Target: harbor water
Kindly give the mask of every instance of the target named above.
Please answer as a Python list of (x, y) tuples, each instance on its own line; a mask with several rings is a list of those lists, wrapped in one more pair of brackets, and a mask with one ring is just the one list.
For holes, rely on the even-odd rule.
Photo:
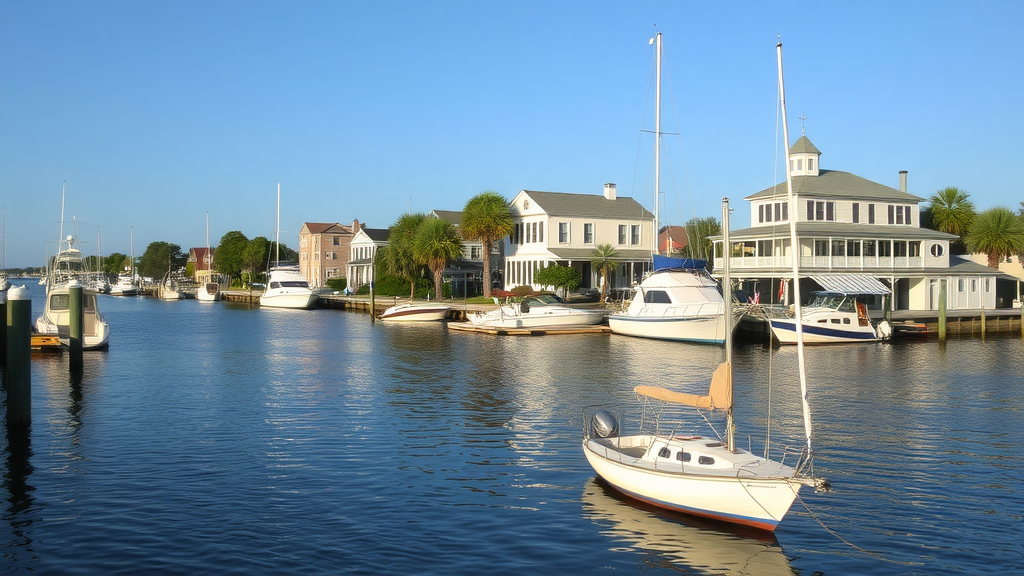
[[(99, 304), (111, 327), (110, 350), (86, 353), (81, 378), (69, 376), (67, 354), (34, 355), (32, 362), (32, 427), (26, 434), (6, 430), (0, 443), (2, 572), (46, 574), (598, 574), (980, 574), (1016, 572), (1024, 561), (1019, 541), (1024, 520), (1024, 345), (1020, 337), (809, 347), (806, 353), (817, 473), (832, 482), (830, 493), (806, 489), (774, 534), (738, 530), (656, 510), (621, 497), (597, 479), (581, 451), (582, 409), (592, 404), (634, 402), (633, 385), (650, 383), (692, 393), (705, 389), (722, 353), (718, 347), (600, 335), (509, 337), (449, 332), (443, 322), (421, 325), (372, 324), (368, 315), (328, 310), (296, 311), (252, 308), (237, 304), (102, 296)], [(800, 446), (803, 433), (794, 349), (744, 345), (735, 350), (738, 443), (761, 446), (770, 403), (772, 446)], [(33, 317), (42, 311), (42, 287), (25, 281), (34, 292)]]

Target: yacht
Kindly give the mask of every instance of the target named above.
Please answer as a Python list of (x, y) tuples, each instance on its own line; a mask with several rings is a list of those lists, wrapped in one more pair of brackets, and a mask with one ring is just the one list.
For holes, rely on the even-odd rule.
[[(36, 331), (41, 334), (58, 335), (66, 345), (70, 334), (70, 287), (79, 285), (76, 280), (66, 283), (52, 283), (48, 285), (43, 314), (36, 319)], [(83, 308), (83, 350), (104, 349), (108, 347), (110, 330), (108, 324), (98, 310), (96, 294), (94, 290), (82, 288)]]
[(297, 309), (309, 309), (314, 307), (318, 297), (310, 288), (305, 278), (300, 272), (298, 266), (280, 265), (269, 270), (267, 287), (260, 299), (260, 305), (264, 307), (290, 308)]

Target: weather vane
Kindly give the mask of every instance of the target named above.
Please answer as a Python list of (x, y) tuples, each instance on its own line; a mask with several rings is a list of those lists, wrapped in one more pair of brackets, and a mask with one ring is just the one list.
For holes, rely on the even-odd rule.
[(801, 121), (801, 131), (803, 137), (805, 134), (805, 121), (808, 117), (804, 114), (802, 114), (799, 118)]

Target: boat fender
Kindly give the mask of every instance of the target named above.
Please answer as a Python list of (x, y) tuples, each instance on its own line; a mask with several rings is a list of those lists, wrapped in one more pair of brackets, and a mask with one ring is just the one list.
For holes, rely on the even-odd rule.
[(893, 334), (893, 328), (890, 322), (883, 320), (877, 324), (878, 335), (881, 339), (887, 341), (891, 339)]
[(598, 410), (592, 418), (592, 428), (594, 435), (603, 438), (611, 438), (618, 437), (619, 430), (617, 420), (612, 414), (605, 410)]

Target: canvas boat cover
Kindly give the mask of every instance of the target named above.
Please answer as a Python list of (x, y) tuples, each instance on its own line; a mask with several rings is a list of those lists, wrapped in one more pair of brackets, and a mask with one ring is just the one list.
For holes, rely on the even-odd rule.
[(890, 294), (891, 290), (876, 278), (868, 274), (835, 274), (831, 275), (824, 275), (810, 276), (810, 278), (820, 285), (824, 291), (852, 295), (885, 295)]
[(708, 396), (676, 392), (660, 387), (641, 385), (635, 387), (635, 393), (651, 398), (671, 403), (681, 404), (698, 408), (721, 409), (730, 409), (732, 405), (732, 373), (731, 362), (727, 361), (720, 364), (714, 372)]

